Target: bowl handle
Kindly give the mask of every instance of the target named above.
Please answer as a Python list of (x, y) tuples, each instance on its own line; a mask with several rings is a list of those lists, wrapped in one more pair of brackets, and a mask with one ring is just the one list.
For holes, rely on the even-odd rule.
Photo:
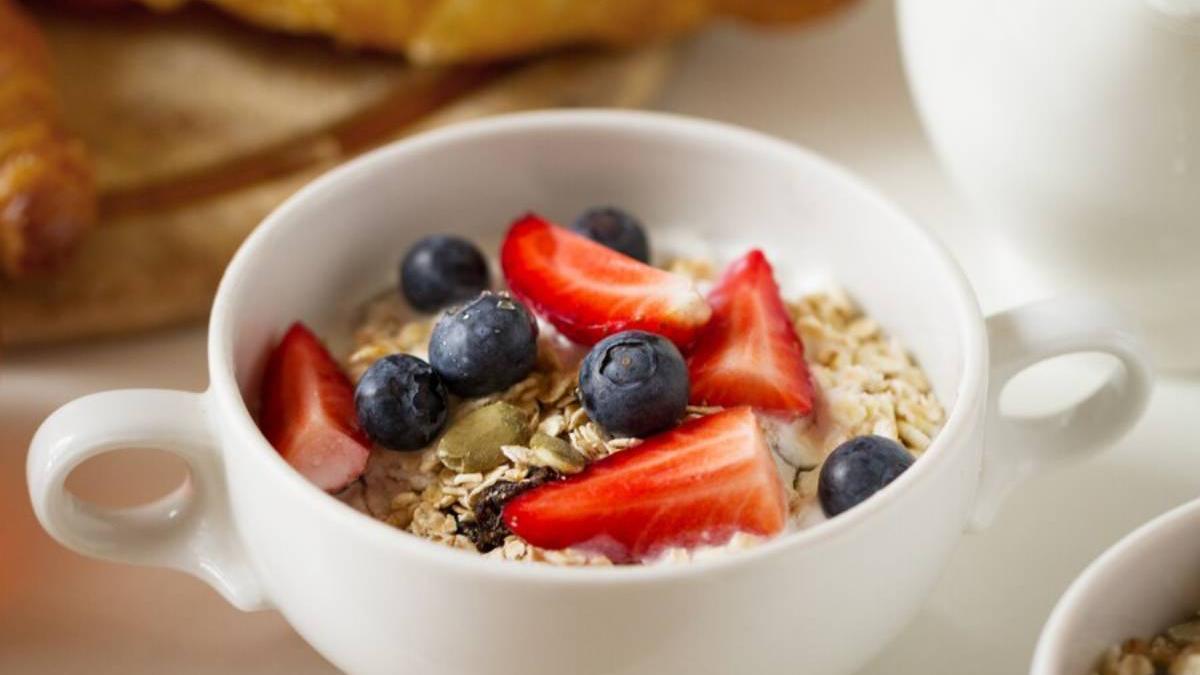
[[(1123, 436), (1141, 416), (1147, 406), (1153, 382), (1152, 366), (1143, 343), (1123, 326), (1112, 306), (1096, 300), (1075, 298), (1055, 298), (1001, 312), (986, 319), (991, 359), (982, 473), (969, 529), (979, 530), (991, 523), (1004, 499), (1015, 486), (1035, 472), (1062, 463), (1091, 456)], [(1058, 413), (1035, 418), (1019, 418), (1003, 415), (999, 407), (1001, 392), (1012, 377), (1028, 367), (1052, 357), (1079, 352), (1102, 352), (1116, 357), (1120, 364), (1098, 390), (1083, 400)]]
[[(185, 571), (209, 583), (237, 608), (251, 610), (269, 606), (248, 563), (231, 519), (221, 455), (210, 429), (205, 396), (181, 391), (134, 389), (93, 394), (70, 402), (51, 415), (34, 435), (27, 461), (27, 479), (34, 511), (45, 530), (63, 545), (82, 554), (118, 562), (166, 567)], [(89, 457), (124, 448), (150, 448), (168, 451), (186, 460), (190, 476), (178, 489), (157, 501), (130, 508), (104, 508), (78, 498), (63, 486), (71, 471)]]

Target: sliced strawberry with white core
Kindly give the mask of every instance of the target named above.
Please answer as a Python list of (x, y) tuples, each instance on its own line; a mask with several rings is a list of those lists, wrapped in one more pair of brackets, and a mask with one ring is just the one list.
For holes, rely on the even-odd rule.
[(358, 427), (351, 383), (316, 336), (300, 323), (294, 323), (269, 357), (262, 385), (260, 423), (263, 434), (289, 464), (320, 488), (331, 492), (340, 490), (361, 475), (365, 468), (371, 444)]
[(708, 297), (714, 315), (698, 339), (688, 358), (692, 404), (723, 406), (748, 405), (758, 409), (794, 416), (807, 414), (812, 410), (813, 392), (811, 380), (804, 358), (804, 348), (782, 299), (770, 265), (761, 251), (756, 249), (731, 264)]
[(769, 537), (783, 531), (787, 515), (786, 496), (758, 419), (749, 407), (740, 407), (699, 418), (590, 465), (585, 471), (562, 481), (548, 483), (517, 496), (503, 510), (503, 520), (511, 530), (531, 544), (552, 550), (573, 547), (603, 553), (616, 562), (643, 560), (670, 546), (692, 547), (725, 543), (736, 531)]
[(520, 219), (511, 227), (501, 248), (501, 264), (510, 290), (569, 339), (584, 344), (592, 344), (611, 334), (634, 329), (657, 333), (669, 339), (681, 348), (686, 348), (709, 319), (711, 312), (705, 300), (688, 279), (647, 265), (531, 214)]

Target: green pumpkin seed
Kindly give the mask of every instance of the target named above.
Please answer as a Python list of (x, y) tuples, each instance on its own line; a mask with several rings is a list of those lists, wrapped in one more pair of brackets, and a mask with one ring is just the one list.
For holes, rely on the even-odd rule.
[(540, 432), (536, 432), (530, 440), (529, 445), (539, 463), (538, 465), (547, 467), (564, 474), (572, 474), (583, 470), (587, 463), (587, 458), (563, 439)]
[(530, 439), (529, 418), (521, 409), (508, 403), (498, 401), (476, 409), (454, 422), (444, 434), (437, 447), (437, 458), (448, 468), (460, 473), (487, 472), (505, 463), (506, 459), (500, 448), (506, 445), (524, 445)]
[(578, 473), (586, 467), (587, 458), (566, 441), (537, 431), (531, 439), (528, 446), (502, 446), (502, 452), (507, 458), (518, 465), (547, 468), (564, 475)]
[(1193, 621), (1173, 626), (1167, 630), (1167, 636), (1177, 643), (1182, 645), (1195, 644), (1200, 643), (1200, 621)]

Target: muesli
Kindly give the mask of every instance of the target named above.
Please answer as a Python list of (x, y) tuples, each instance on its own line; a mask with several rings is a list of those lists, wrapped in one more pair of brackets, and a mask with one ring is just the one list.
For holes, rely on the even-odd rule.
[(1148, 640), (1132, 638), (1110, 648), (1103, 656), (1093, 675), (1200, 675), (1200, 611), (1193, 618), (1170, 627), (1160, 634)]
[(943, 422), (943, 411), (922, 371), (902, 347), (838, 289), (783, 299), (765, 254), (753, 249), (716, 275), (712, 261), (682, 257), (653, 268), (644, 229), (629, 213), (608, 208), (586, 211), (568, 230), (530, 215), (512, 225), (499, 253), (507, 291), (492, 292), (487, 260), (471, 242), (441, 235), (417, 242), (402, 261), (400, 292), (390, 291), (366, 304), (348, 357), (336, 365), (306, 328), (296, 325), (273, 354), (263, 388), (263, 431), (289, 462), (317, 484), (363, 512), (422, 538), (494, 558), (574, 565), (681, 562), (750, 547), (788, 530), (805, 527), (853, 507), (897, 477), (928, 447)]

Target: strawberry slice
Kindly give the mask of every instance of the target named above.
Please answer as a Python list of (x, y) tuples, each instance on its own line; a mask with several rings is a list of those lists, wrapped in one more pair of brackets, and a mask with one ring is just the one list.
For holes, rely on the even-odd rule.
[(530, 490), (509, 501), (502, 514), (508, 528), (531, 544), (550, 549), (573, 547), (595, 550), (618, 562), (642, 559), (670, 546), (690, 547), (722, 543), (738, 531), (765, 536), (777, 534), (784, 528), (787, 510), (782, 484), (758, 420), (750, 408), (742, 406), (697, 419), (592, 464), (580, 474)]
[(360, 476), (365, 468), (370, 449), (370, 442), (358, 427), (351, 383), (316, 336), (298, 321), (288, 331), (269, 357), (262, 385), (260, 424), (263, 434), (287, 462), (317, 486), (329, 492), (338, 491)]
[(501, 248), (501, 265), (511, 291), (572, 341), (590, 345), (609, 335), (626, 330), (636, 329), (661, 334), (683, 349), (692, 342), (711, 315), (709, 307), (690, 281), (683, 277), (652, 267), (531, 214), (516, 221), (510, 229)]
[(770, 265), (761, 251), (755, 249), (729, 265), (721, 279), (707, 298), (713, 310), (713, 317), (698, 339), (688, 359), (692, 403), (700, 405), (727, 406), (747, 405), (763, 410), (796, 416), (808, 414), (812, 410), (813, 392), (811, 380), (804, 358), (804, 348), (781, 297)]

